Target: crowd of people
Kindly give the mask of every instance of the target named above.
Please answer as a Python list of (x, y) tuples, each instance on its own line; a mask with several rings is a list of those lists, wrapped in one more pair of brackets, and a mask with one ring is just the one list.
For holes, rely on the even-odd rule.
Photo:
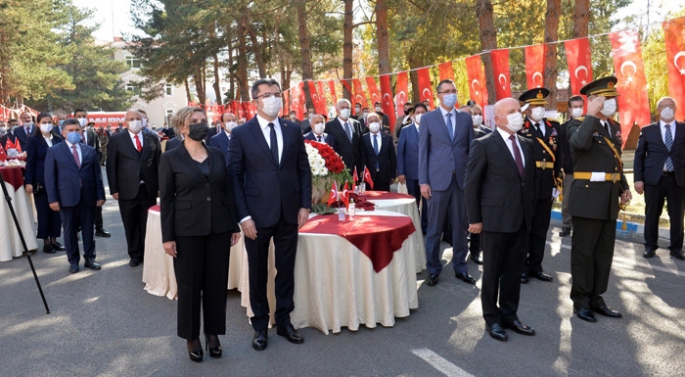
[[(269, 306), (266, 295), (269, 246), (273, 240), (277, 273), (275, 278), (277, 334), (296, 344), (305, 341), (289, 321), (293, 307), (294, 268), (298, 230), (308, 220), (311, 204), (311, 173), (303, 140), (327, 143), (338, 153), (351, 173), (369, 171), (376, 190), (389, 191), (395, 182), (405, 186), (421, 211), (421, 230), (425, 235), (427, 287), (438, 285), (443, 267), (441, 241), (452, 244), (452, 267), (457, 279), (471, 285), (477, 282), (469, 272), (468, 259), (483, 267), (481, 300), (486, 329), (493, 339), (507, 341), (507, 329), (531, 337), (536, 331), (518, 318), (520, 287), (532, 278), (549, 283), (554, 279), (542, 269), (553, 201), (563, 191), (561, 236), (572, 236), (571, 297), (576, 315), (584, 321), (597, 322), (596, 314), (617, 318), (622, 315), (608, 306), (602, 297), (608, 286), (619, 209), (630, 203), (631, 195), (621, 159), (621, 131), (613, 117), (617, 110), (614, 76), (589, 82), (578, 95), (569, 100), (569, 120), (562, 125), (545, 117), (549, 91), (543, 87), (530, 90), (518, 97), (500, 100), (493, 107), (492, 129), (483, 124), (483, 109), (472, 101), (458, 107), (458, 92), (452, 80), (442, 80), (436, 87), (439, 106), (432, 110), (427, 103), (406, 104), (392, 134), (387, 116), (376, 103), (373, 111), (342, 98), (335, 105), (335, 118), (309, 110), (307, 119), (300, 121), (293, 112), (281, 118), (282, 94), (278, 81), (261, 78), (250, 87), (256, 116), (244, 123), (231, 113), (223, 114), (212, 129), (202, 108), (186, 107), (176, 112), (169, 127), (157, 132), (148, 129), (144, 110), (128, 110), (123, 127), (95, 129), (87, 123), (87, 111), (78, 108), (71, 118), (54, 119), (51, 114), (41, 113), (34, 120), (29, 112), (10, 122), (12, 129), (0, 128), (3, 143), (16, 140), (27, 152), (25, 190), (33, 195), (38, 216), (38, 238), (43, 239), (46, 254), (66, 250), (71, 274), (80, 271), (79, 231), (83, 245), (84, 268), (102, 269), (96, 258), (94, 236), (109, 237), (102, 224), (102, 206), (106, 199), (101, 166), (106, 165), (110, 196), (118, 202), (131, 268), (143, 263), (147, 211), (160, 199), (163, 248), (173, 259), (178, 288), (178, 336), (186, 340), (190, 359), (201, 362), (200, 323), (204, 323), (208, 355), (220, 358), (222, 350), (218, 336), (225, 333), (226, 293), (230, 247), (244, 234), (248, 260), (254, 349), (264, 350), (268, 343)], [(682, 249), (685, 200), (685, 124), (675, 121), (676, 101), (665, 96), (657, 105), (659, 121), (642, 129), (634, 162), (635, 190), (646, 197), (645, 258), (653, 258), (658, 247), (658, 222), (666, 199), (671, 222), (670, 255), (685, 260)], [(56, 241), (62, 235), (64, 246)]]

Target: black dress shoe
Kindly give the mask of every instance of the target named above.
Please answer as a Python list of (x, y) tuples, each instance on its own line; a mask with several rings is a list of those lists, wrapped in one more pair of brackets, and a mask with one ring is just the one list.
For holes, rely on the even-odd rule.
[(553, 281), (553, 277), (541, 271), (539, 272), (533, 272), (529, 274), (529, 275), (538, 279), (539, 280), (547, 282), (551, 282)]
[(574, 309), (574, 313), (578, 316), (577, 317), (585, 321), (593, 323), (597, 322), (597, 320), (592, 310), (591, 310), (587, 308), (582, 308), (578, 309)]
[(129, 264), (129, 266), (134, 267), (138, 266), (140, 262), (138, 258), (131, 258)]
[(679, 250), (675, 251), (671, 251), (670, 254), (673, 257), (680, 260), (685, 260), (685, 254), (682, 250)]
[(52, 242), (52, 248), (57, 251), (65, 251), (66, 249), (65, 247), (58, 242), (54, 242), (53, 244)]
[(75, 273), (79, 272), (79, 267), (78, 263), (74, 263), (76, 264), (70, 264), (70, 267), (69, 272), (71, 273)]
[(645, 251), (643, 253), (643, 257), (646, 258), (651, 258), (655, 256), (656, 254), (654, 249), (645, 249)]
[(294, 328), (291, 323), (283, 327), (277, 327), (277, 335), (285, 337), (289, 342), (296, 344), (301, 344), (305, 341), (298, 332)]
[(263, 350), (267, 348), (267, 330), (262, 330), (260, 331), (255, 331), (254, 337), (252, 342), (252, 346), (255, 350), (259, 350), (259, 351)]
[(476, 282), (476, 280), (467, 272), (463, 273), (457, 273), (456, 272), (455, 277), (463, 281), (468, 284), (474, 285)]
[(49, 244), (44, 244), (43, 248), (43, 252), (50, 254), (55, 254), (55, 251), (52, 244), (48, 243)]
[(470, 252), (470, 259), (475, 263), (478, 265), (482, 265), (483, 264), (482, 253), (480, 252)]
[(99, 229), (97, 229), (95, 233), (95, 236), (109, 238), (107, 237), (112, 237), (110, 236), (112, 235), (103, 228)]
[(492, 338), (499, 341), (506, 341), (508, 340), (508, 336), (506, 332), (502, 327), (501, 325), (496, 323), (496, 324), (486, 326), (487, 331)]
[(99, 270), (101, 269), (101, 265), (93, 260), (94, 259), (86, 259), (84, 264), (84, 268), (89, 268), (92, 270)]
[(559, 236), (563, 237), (566, 236), (571, 235), (571, 228), (567, 227), (562, 227), (562, 231), (560, 233), (559, 231)]
[(503, 327), (507, 329), (511, 329), (512, 330), (519, 334), (529, 336), (534, 336), (535, 334), (535, 330), (519, 321), (520, 320), (513, 320), (515, 321), (507, 322), (503, 322)]
[(426, 281), (426, 285), (429, 286), (433, 286), (437, 285), (438, 281), (438, 276), (440, 275), (435, 274), (431, 274), (427, 280)]
[(191, 341), (187, 341), (187, 344), (189, 357), (192, 361), (197, 362), (202, 362), (203, 357), (203, 353), (202, 349), (201, 344), (198, 339)]
[(622, 316), (620, 312), (614, 310), (609, 308), (606, 305), (599, 308), (594, 308), (593, 311), (604, 316), (615, 318), (622, 318)]
[(520, 279), (521, 284), (527, 284), (529, 282), (529, 278), (527, 273), (523, 272)]
[[(207, 335), (206, 333), (206, 349), (208, 352), (210, 357), (215, 358), (220, 358), (222, 355), (222, 349), (217, 335)], [(212, 340), (212, 346), (210, 346), (210, 340)]]

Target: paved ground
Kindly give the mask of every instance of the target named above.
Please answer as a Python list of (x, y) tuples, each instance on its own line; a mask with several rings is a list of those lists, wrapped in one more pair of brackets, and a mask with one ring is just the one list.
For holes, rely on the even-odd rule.
[[(0, 376), (201, 376), (210, 375), (255, 376), (668, 376), (685, 375), (685, 299), (682, 294), (685, 277), (685, 263), (671, 259), (667, 250), (659, 249), (657, 258), (646, 260), (641, 257), (642, 246), (634, 240), (618, 240), (609, 290), (605, 297), (609, 305), (623, 313), (624, 319), (599, 318), (598, 324), (585, 323), (573, 317), (570, 299), (570, 238), (557, 238), (558, 227), (550, 230), (550, 243), (544, 266), (555, 278), (554, 284), (534, 281), (523, 287), (519, 317), (537, 330), (537, 337), (525, 337), (511, 333), (509, 343), (498, 343), (484, 332), (478, 286), (469, 286), (454, 278), (448, 266), (436, 288), (419, 284), (419, 308), (390, 328), (361, 329), (356, 332), (344, 330), (339, 334), (324, 335), (316, 329), (301, 329), (306, 340), (303, 345), (292, 345), (271, 331), (267, 350), (259, 353), (251, 348), (252, 331), (236, 291), (228, 292), (227, 335), (222, 338), (224, 357), (218, 360), (207, 357), (200, 365), (188, 360), (184, 341), (176, 336), (176, 302), (143, 291), (142, 266), (129, 268), (116, 202), (106, 202), (105, 223), (113, 238), (97, 240), (98, 259), (104, 266), (100, 272), (83, 271), (71, 276), (65, 254), (48, 255), (39, 251), (33, 258), (52, 312), (46, 316), (26, 258), (0, 264)], [(471, 272), (479, 280), (480, 269), (471, 263)], [(420, 284), (427, 276), (425, 272), (418, 275)], [(451, 256), (447, 248), (445, 261)]]

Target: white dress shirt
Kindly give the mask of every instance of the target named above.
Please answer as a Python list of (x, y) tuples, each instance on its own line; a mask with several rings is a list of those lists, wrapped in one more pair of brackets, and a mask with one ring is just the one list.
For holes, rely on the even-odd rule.
[(141, 151), (144, 144), (143, 137), (143, 133), (142, 131), (137, 134), (134, 133), (129, 130), (126, 131), (129, 133), (129, 134), (131, 141), (132, 142), (135, 149), (137, 150), (137, 145), (136, 141), (135, 136), (138, 135), (138, 139), (140, 142), (141, 147)]
[(46, 142), (49, 148), (53, 146), (53, 137), (51, 133), (47, 138), (44, 134), (43, 137)]
[[(79, 159), (79, 165), (82, 165), (83, 160), (82, 153), (80, 145), (76, 145), (76, 147), (76, 149)], [(70, 142), (65, 140), (69, 149), (69, 153), (73, 155), (73, 151), (72, 146), (74, 146), (75, 144), (70, 143)]]
[(271, 130), (268, 124), (273, 122), (277, 140), (278, 146), (278, 156), (279, 160), (278, 163), (280, 163), (282, 157), (283, 147), (283, 135), (281, 127), (278, 118), (271, 122), (263, 118), (259, 115), (257, 115), (257, 119), (261, 129), (264, 135), (267, 145), (271, 148), (271, 138), (270, 134)]
[(374, 136), (377, 136), (378, 147), (378, 151), (380, 152), (382, 145), (382, 135), (380, 131), (377, 133), (369, 133), (370, 137), (371, 145), (373, 149), (374, 143)]
[[(513, 147), (512, 140), (508, 139), (510, 138), (510, 134), (506, 131), (498, 127), (496, 129), (497, 131), (501, 136), (504, 140), (511, 154), (512, 158), (516, 161), (516, 157), (515, 156)], [(525, 156), (522, 147), (518, 138), (517, 136), (515, 139), (517, 144), (523, 165), (524, 169), (525, 167)]]
[(665, 125), (669, 124), (672, 138), (672, 141), (675, 141), (675, 137), (676, 129), (675, 125), (676, 121), (674, 120), (668, 123), (667, 123), (660, 119), (659, 124), (660, 122), (660, 127), (662, 139), (665, 145), (666, 143), (666, 129)]
[(535, 122), (531, 117), (531, 122), (533, 122), (534, 127), (537, 127), (541, 133), (543, 137), (545, 136), (545, 132), (544, 121), (542, 120)]

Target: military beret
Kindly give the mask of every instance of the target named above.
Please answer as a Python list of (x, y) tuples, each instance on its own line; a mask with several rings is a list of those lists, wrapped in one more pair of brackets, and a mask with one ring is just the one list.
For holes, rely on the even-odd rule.
[(545, 88), (535, 88), (529, 90), (525, 92), (519, 97), (519, 101), (531, 105), (546, 105), (547, 101), (546, 99), (549, 95), (549, 90)]

